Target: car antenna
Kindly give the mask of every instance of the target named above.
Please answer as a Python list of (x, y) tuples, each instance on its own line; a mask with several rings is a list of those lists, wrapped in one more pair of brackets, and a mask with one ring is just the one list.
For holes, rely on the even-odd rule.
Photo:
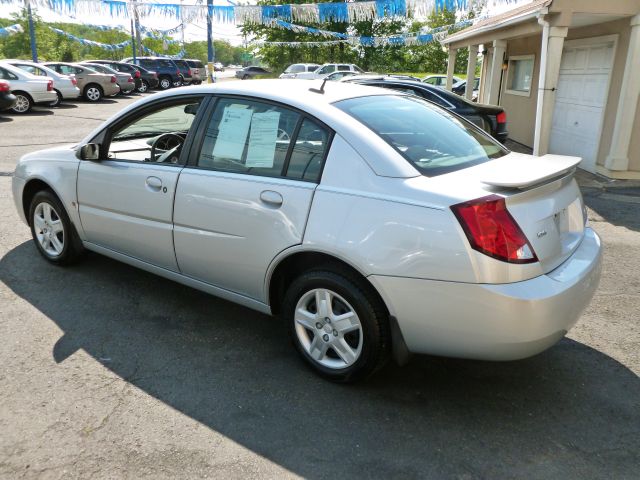
[(320, 89), (310, 88), (309, 87), (309, 91), (316, 93), (324, 94), (324, 87), (328, 79), (329, 78), (325, 77), (321, 85)]

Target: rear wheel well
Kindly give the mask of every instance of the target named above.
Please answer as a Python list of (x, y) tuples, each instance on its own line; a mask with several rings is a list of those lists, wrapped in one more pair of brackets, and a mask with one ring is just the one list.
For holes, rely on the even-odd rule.
[(59, 198), (46, 182), (41, 180), (35, 179), (29, 181), (25, 186), (23, 190), (22, 201), (23, 210), (28, 224), (31, 225), (31, 220), (29, 217), (29, 209), (32, 201), (34, 197), (39, 191), (48, 190), (60, 200)]
[(302, 273), (312, 270), (326, 270), (341, 274), (359, 285), (368, 293), (376, 297), (389, 313), (385, 303), (375, 287), (356, 269), (347, 263), (328, 254), (317, 252), (300, 252), (288, 256), (279, 263), (273, 273), (269, 285), (269, 302), (273, 314), (279, 314), (282, 310), (282, 303), (288, 287), (294, 279)]

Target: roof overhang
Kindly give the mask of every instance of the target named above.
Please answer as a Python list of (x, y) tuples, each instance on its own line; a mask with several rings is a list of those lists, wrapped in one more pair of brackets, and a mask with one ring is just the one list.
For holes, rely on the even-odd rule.
[(503, 14), (488, 18), (480, 21), (476, 24), (452, 35), (446, 37), (441, 43), (447, 45), (452, 43), (456, 43), (497, 30), (513, 26), (524, 23), (536, 18), (541, 14), (548, 13), (548, 8), (553, 0), (546, 0), (542, 1), (538, 0), (519, 8), (514, 9)]

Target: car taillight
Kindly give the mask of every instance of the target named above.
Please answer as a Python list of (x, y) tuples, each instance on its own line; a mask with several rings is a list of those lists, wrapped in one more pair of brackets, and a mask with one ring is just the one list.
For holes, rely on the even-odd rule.
[(111, 83), (116, 83), (117, 81), (116, 76), (111, 76)]
[(71, 78), (71, 82), (73, 86), (77, 86), (77, 81), (75, 77), (71, 77), (70, 80)]
[(528, 240), (507, 209), (504, 198), (494, 195), (481, 198), (451, 206), (451, 208), (461, 225), (473, 249), (492, 257), (510, 263), (534, 263), (538, 260)]
[(10, 87), (9, 83), (1, 81), (0, 82), (0, 92), (8, 92), (10, 91)]
[(156, 72), (152, 72), (153, 78), (157, 78), (157, 73)]
[(49, 80), (47, 84), (47, 91), (52, 91), (54, 90), (53, 85), (53, 81), (51, 80)]
[(505, 124), (506, 122), (506, 113), (503, 111), (496, 116), (496, 120), (498, 124)]
[(135, 78), (140, 78), (141, 74), (140, 75), (140, 71), (135, 71)]
[(193, 76), (192, 71), (190, 68), (188, 71), (188, 75), (191, 76)]
[(134, 80), (130, 75), (127, 80), (128, 83), (134, 83)]
[(180, 75), (180, 71), (178, 70), (176, 70), (176, 75), (179, 76)]

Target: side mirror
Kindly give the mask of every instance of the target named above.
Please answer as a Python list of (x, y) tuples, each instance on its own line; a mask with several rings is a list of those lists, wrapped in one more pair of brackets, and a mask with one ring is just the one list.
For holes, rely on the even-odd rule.
[(89, 143), (81, 146), (78, 152), (78, 157), (82, 160), (88, 160), (95, 161), (99, 160), (100, 146), (97, 144)]

